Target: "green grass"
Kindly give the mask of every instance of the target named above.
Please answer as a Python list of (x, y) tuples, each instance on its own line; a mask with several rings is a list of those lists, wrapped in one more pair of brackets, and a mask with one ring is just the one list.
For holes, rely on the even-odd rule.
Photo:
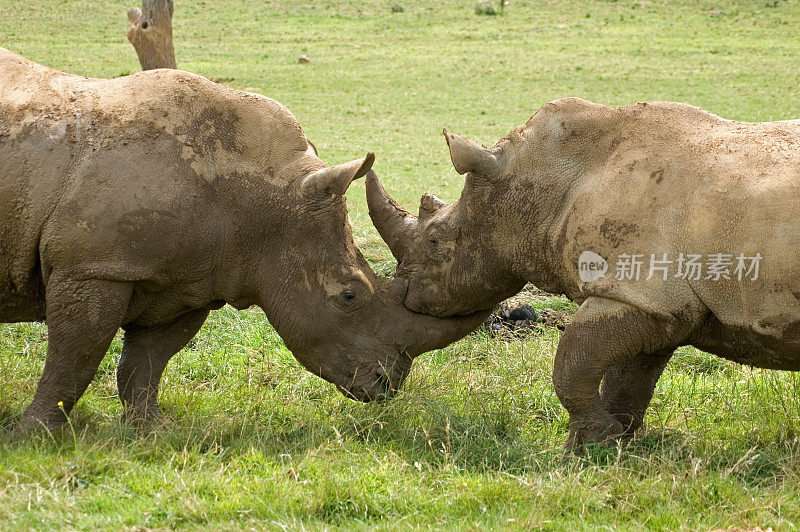
[[(302, 370), (258, 311), (235, 312), (227, 307), (215, 313), (195, 340), (172, 360), (165, 375), (160, 399), (170, 425), (146, 433), (122, 424), (113, 373), (121, 345), (117, 341), (64, 432), (13, 442), (9, 428), (31, 397), (44, 361), (47, 333), (41, 324), (0, 325), (0, 529), (165, 529), (404, 528), (693, 529), (757, 526), (793, 530), (800, 516), (800, 377), (790, 373), (750, 370), (691, 349), (682, 350), (663, 375), (642, 433), (623, 448), (594, 448), (579, 457), (562, 455), (568, 420), (552, 389), (550, 376), (558, 331), (509, 344), (477, 334), (418, 359), (400, 396), (386, 404), (362, 405), (345, 400), (328, 384)], [(425, 190), (454, 201), (463, 183), (450, 166), (441, 132), (442, 126), (490, 144), (554, 97), (577, 96), (612, 105), (655, 99), (686, 101), (729, 118), (753, 121), (800, 118), (800, 1), (769, 1), (514, 1), (498, 17), (475, 16), (475, 1), (177, 1), (174, 37), (179, 65), (235, 87), (261, 92), (282, 102), (294, 112), (325, 160), (335, 164), (375, 150), (378, 171), (397, 200), (412, 209)], [(0, 5), (0, 45), (58, 69), (107, 78), (139, 70), (135, 53), (125, 39), (129, 1), (5, 0)], [(348, 193), (356, 238), (378, 272), (392, 274), (392, 260), (368, 220), (361, 182)], [(311, 64), (297, 64), (301, 52), (311, 56)], [(551, 306), (568, 308), (564, 299), (554, 299)]]

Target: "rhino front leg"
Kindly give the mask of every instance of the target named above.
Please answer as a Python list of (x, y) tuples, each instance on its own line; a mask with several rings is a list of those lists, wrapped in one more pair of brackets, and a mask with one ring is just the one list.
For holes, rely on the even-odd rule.
[(556, 393), (570, 415), (570, 433), (567, 444), (568, 448), (578, 448), (587, 443), (608, 441), (623, 436), (626, 428), (606, 407), (599, 393), (600, 382), (611, 366), (617, 366), (621, 370), (641, 353), (656, 353), (681, 343), (671, 336), (682, 329), (667, 320), (654, 317), (624, 303), (598, 298), (589, 298), (583, 303), (566, 329), (559, 343), (555, 360), (553, 377)]
[(48, 342), (46, 362), (31, 405), (25, 410), (15, 430), (16, 434), (20, 435), (41, 427), (51, 430), (62, 424), (91, 381), (125, 315), (132, 291), (131, 284), (109, 281), (60, 279), (55, 275), (51, 275), (46, 289), (46, 323), (48, 327)]
[(123, 421), (154, 421), (161, 417), (157, 402), (159, 384), (164, 370), (169, 360), (195, 336), (207, 318), (209, 310), (204, 308), (195, 310), (184, 315), (169, 324), (143, 328), (130, 327), (126, 329), (121, 357), (117, 371), (117, 380), (119, 395), (124, 407)]
[(631, 434), (643, 424), (645, 412), (653, 396), (656, 385), (667, 364), (673, 355), (674, 349), (670, 348), (656, 353), (642, 353), (608, 369), (603, 378), (601, 389), (601, 395), (604, 408), (616, 418), (622, 425), (626, 434)]

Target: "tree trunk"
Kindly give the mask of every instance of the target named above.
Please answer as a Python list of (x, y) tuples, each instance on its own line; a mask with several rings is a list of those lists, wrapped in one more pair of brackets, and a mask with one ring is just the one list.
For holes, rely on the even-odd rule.
[(173, 46), (172, 29), (173, 0), (142, 0), (142, 8), (135, 7), (130, 9), (127, 14), (131, 24), (127, 37), (136, 50), (143, 70), (162, 68), (177, 68)]

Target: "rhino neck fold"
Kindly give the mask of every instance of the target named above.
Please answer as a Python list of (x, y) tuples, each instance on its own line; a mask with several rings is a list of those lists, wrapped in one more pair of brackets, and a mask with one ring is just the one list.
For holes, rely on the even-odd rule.
[(219, 198), (225, 204), (224, 215), (215, 220), (215, 225), (224, 227), (217, 242), (216, 265), (214, 292), (218, 297), (237, 309), (243, 309), (254, 305), (265, 306), (264, 294), (270, 287), (265, 286), (265, 280), (276, 276), (280, 277), (284, 269), (275, 264), (274, 258), (280, 256), (282, 222), (288, 215), (281, 201), (281, 191), (271, 191), (274, 186), (256, 177), (248, 180), (238, 176), (232, 179), (219, 179)]
[(517, 175), (512, 174), (490, 184), (474, 183), (468, 179), (453, 216), (455, 224), (462, 227), (462, 235), (484, 235), (479, 239), (466, 239), (473, 245), (478, 247), (469, 254), (483, 259), (474, 265), (491, 273), (484, 277), (497, 285), (493, 288), (496, 293), (508, 297), (519, 291), (528, 281), (545, 290), (551, 290), (557, 287), (548, 273), (554, 270), (550, 259), (554, 245), (549, 235), (561, 211), (546, 208), (547, 201), (540, 193), (532, 194), (534, 185)]
[[(570, 281), (562, 275), (567, 226), (569, 214), (572, 210), (574, 187), (570, 186), (557, 191), (559, 194), (551, 194), (542, 200), (542, 213), (537, 217), (536, 226), (526, 240), (529, 258), (526, 264), (526, 278), (539, 288), (551, 293), (561, 294), (569, 292)], [(550, 205), (555, 206), (548, 209), (544, 205)]]
[(563, 268), (561, 264), (564, 250), (566, 226), (569, 214), (572, 210), (574, 193), (581, 180), (578, 174), (562, 181), (555, 181), (547, 174), (511, 174), (505, 182), (493, 184), (503, 191), (496, 194), (493, 202), (503, 208), (487, 208), (482, 216), (490, 217), (491, 233), (500, 237), (492, 239), (498, 256), (493, 266), (499, 277), (509, 281), (509, 291), (516, 284), (522, 286), (528, 281), (541, 289), (553, 293), (563, 293), (568, 290), (568, 283), (559, 273)]

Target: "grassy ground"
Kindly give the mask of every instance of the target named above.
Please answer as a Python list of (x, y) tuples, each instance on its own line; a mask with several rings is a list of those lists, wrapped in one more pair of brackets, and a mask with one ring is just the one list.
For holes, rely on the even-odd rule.
[[(145, 434), (120, 424), (113, 374), (120, 347), (118, 340), (64, 433), (12, 442), (9, 429), (32, 395), (47, 349), (43, 325), (0, 325), (0, 528), (201, 528), (507, 528), (590, 529), (601, 528), (702, 529), (755, 526), (793, 529), (800, 516), (800, 379), (791, 373), (750, 370), (686, 348), (672, 361), (658, 387), (644, 432), (622, 448), (594, 449), (579, 457), (562, 455), (568, 421), (552, 390), (550, 375), (558, 331), (508, 344), (477, 334), (419, 359), (401, 395), (386, 405), (359, 405), (342, 398), (331, 386), (301, 370), (259, 311), (236, 312), (226, 308), (216, 312), (192, 344), (174, 358), (165, 375), (161, 403), (171, 425)], [(443, 126), (490, 144), (550, 99), (574, 95), (612, 105), (657, 98), (690, 102), (732, 119), (769, 120), (800, 117), (799, 1), (512, 1), (502, 17), (475, 16), (473, 2), (410, 0), (384, 1), (178, 0), (174, 34), (179, 65), (225, 83), (272, 96), (292, 109), (328, 163), (337, 163), (375, 150), (378, 170), (395, 197), (411, 209), (424, 190), (455, 200), (463, 183), (450, 167), (440, 130)], [(125, 9), (135, 1), (5, 0), (0, 5), (0, 45), (56, 68), (92, 76), (114, 76), (139, 70), (134, 51), (125, 40)], [(379, 271), (390, 275), (393, 265), (368, 221), (361, 183), (350, 188), (350, 207), (357, 240)], [(296, 63), (301, 52), (311, 56), (310, 64)]]

